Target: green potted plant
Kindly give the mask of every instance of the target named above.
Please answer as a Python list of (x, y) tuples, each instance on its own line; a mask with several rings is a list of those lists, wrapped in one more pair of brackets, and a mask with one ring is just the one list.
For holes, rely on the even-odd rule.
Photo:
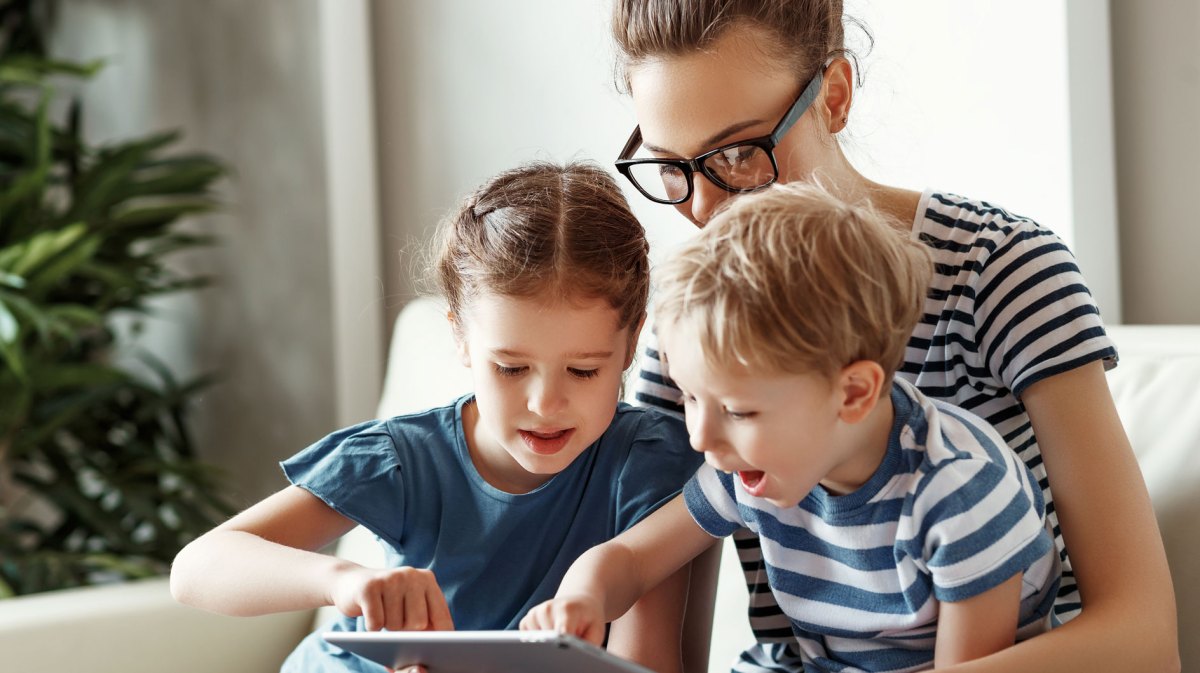
[(209, 244), (212, 238), (180, 226), (189, 217), (215, 208), (211, 188), (226, 173), (221, 163), (204, 154), (168, 152), (179, 136), (166, 132), (102, 147), (91, 146), (81, 134), (82, 108), (78, 98), (63, 106), (55, 86), (66, 78), (88, 78), (101, 65), (67, 63), (46, 58), (39, 14), (44, 4), (25, 0), (0, 3), (0, 597), (162, 573), (180, 547), (230, 512), (213, 469), (197, 460), (187, 421), (189, 402), (205, 381), (178, 382), (163, 364), (144, 354), (137, 370), (117, 364), (114, 354), (121, 341), (112, 319), (131, 315), (135, 323), (150, 310), (149, 298), (203, 286), (204, 279), (189, 276), (168, 264), (171, 254)]

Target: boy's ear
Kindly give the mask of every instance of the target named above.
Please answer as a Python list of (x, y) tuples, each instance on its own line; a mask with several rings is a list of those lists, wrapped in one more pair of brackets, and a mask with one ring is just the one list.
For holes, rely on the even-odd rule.
[(632, 364), (637, 354), (637, 350), (641, 331), (646, 323), (646, 314), (643, 313), (641, 319), (631, 329), (628, 344), (626, 358), (622, 370), (628, 369)]
[(877, 403), (883, 391), (884, 386), (888, 383), (885, 371), (877, 362), (866, 360), (859, 360), (843, 368), (837, 378), (838, 392), (841, 397), (841, 405), (839, 411), (839, 418), (846, 423), (856, 423), (866, 418)]
[(471, 364), (469, 350), (465, 334), (465, 330), (453, 312), (449, 311), (446, 315), (448, 321), (455, 341), (455, 347), (461, 364), (465, 367), (470, 368)]

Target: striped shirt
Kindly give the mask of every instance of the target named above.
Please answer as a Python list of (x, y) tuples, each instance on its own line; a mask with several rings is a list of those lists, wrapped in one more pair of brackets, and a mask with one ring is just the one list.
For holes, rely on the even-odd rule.
[[(1021, 392), (1039, 380), (1097, 360), (1115, 365), (1117, 352), (1105, 334), (1098, 309), (1069, 250), (1053, 232), (1032, 221), (986, 203), (949, 194), (926, 191), (921, 198), (911, 233), (929, 246), (937, 267), (926, 299), (924, 315), (910, 339), (899, 376), (915, 384), (925, 395), (966, 408), (992, 424), (1032, 471), (1041, 486), (1064, 570), (1055, 607), (1059, 619), (1065, 622), (1079, 612), (1080, 602), (1066, 549), (1057, 525), (1049, 482), (1028, 415), (1018, 399)], [(791, 627), (768, 591), (757, 539), (743, 530), (734, 536), (750, 590), (750, 622), (761, 643), (789, 643), (792, 639)], [(636, 386), (637, 401), (683, 414), (678, 389), (663, 376), (654, 334), (649, 335)], [(738, 665), (738, 671), (800, 670), (794, 654), (781, 645), (748, 650)]]
[(912, 385), (897, 378), (891, 394), (895, 417), (885, 457), (869, 481), (852, 493), (833, 497), (818, 486), (796, 507), (783, 509), (746, 493), (739, 479), (705, 465), (684, 488), (686, 503), (697, 524), (718, 538), (744, 527), (758, 534), (771, 590), (789, 621), (807, 671), (913, 671), (932, 667), (940, 601), (961, 602), (991, 589), (1023, 572), (1017, 639), (1028, 638), (1049, 628), (1060, 573), (1058, 557), (1045, 516), (1042, 494), (1032, 475), (994, 429), (968, 411), (924, 397)]

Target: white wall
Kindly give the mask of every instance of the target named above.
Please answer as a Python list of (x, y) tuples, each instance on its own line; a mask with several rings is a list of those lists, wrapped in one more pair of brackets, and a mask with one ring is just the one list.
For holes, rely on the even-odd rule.
[[(329, 128), (322, 78), (320, 0), (157, 2), (153, 0), (76, 0), (63, 4), (53, 50), (65, 57), (109, 62), (100, 76), (83, 87), (87, 136), (97, 143), (177, 127), (186, 135), (181, 147), (214, 153), (234, 170), (220, 188), (221, 212), (199, 223), (221, 236), (217, 247), (177, 261), (186, 268), (216, 277), (213, 288), (157, 302), (162, 318), (149, 320), (143, 345), (165, 359), (180, 377), (213, 372), (221, 379), (201, 396), (192, 417), (202, 457), (228, 470), (236, 500), (244, 505), (286, 484), (276, 463), (349, 420), (370, 417), (377, 397), (381, 352), (362, 349), (361, 358), (374, 358), (371, 373), (358, 383), (366, 392), (346, 393), (345, 330), (361, 329), (369, 342), (380, 343), (378, 274), (370, 277), (371, 295), (347, 299), (338, 277), (346, 265), (330, 254), (337, 245), (333, 205), (342, 202), (330, 187), (328, 142), (341, 134)], [(360, 265), (368, 274), (376, 265), (373, 251)], [(370, 400), (366, 407), (353, 408), (354, 399)]]
[(1114, 82), (1116, 113), (1121, 258), (1126, 322), (1200, 324), (1200, 265), (1195, 260), (1200, 247), (1200, 219), (1194, 202), (1200, 185), (1200, 38), (1200, 3), (1195, 0), (1112, 0)]
[[(402, 305), (424, 263), (416, 254), (428, 232), (459, 194), (495, 172), (533, 157), (590, 157), (609, 167), (635, 122), (629, 101), (614, 91), (607, 4), (531, 0), (487, 4), (470, 0), (413, 0), (375, 3), (376, 81), (380, 119), (382, 202), (390, 312)], [(866, 176), (916, 190), (930, 186), (989, 201), (1034, 218), (1075, 243), (1085, 229), (1074, 226), (1071, 114), (1067, 69), (1068, 0), (1032, 0), (984, 3), (949, 0), (908, 0), (904, 3), (850, 0), (847, 11), (866, 20), (877, 41), (865, 59), (866, 79), (851, 114), (848, 151)], [(1119, 314), (1115, 261), (1114, 209), (1109, 205), (1107, 225), (1088, 230), (1088, 248), (1099, 251), (1080, 261), (1108, 316)], [(690, 226), (669, 207), (653, 205), (628, 187), (626, 194), (647, 226), (656, 258), (690, 233)], [(1111, 149), (1111, 121), (1099, 120), (1096, 136), (1084, 141)], [(1111, 194), (1111, 171), (1099, 184)], [(852, 47), (861, 34), (850, 30)]]

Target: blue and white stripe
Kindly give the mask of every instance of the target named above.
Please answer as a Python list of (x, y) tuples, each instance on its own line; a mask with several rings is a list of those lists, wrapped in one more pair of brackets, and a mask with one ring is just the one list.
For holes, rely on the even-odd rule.
[[(1041, 488), (1064, 572), (1054, 609), (1059, 620), (1066, 621), (1078, 614), (1080, 601), (1066, 549), (1059, 531), (1050, 486), (1030, 421), (1017, 396), (1038, 380), (1099, 360), (1115, 365), (1116, 351), (1104, 333), (1100, 313), (1069, 250), (1054, 233), (1032, 221), (986, 203), (949, 194), (929, 191), (923, 193), (912, 232), (931, 249), (937, 269), (926, 300), (924, 317), (911, 336), (899, 376), (915, 384), (925, 395), (964, 407), (992, 424), (1029, 468)], [(795, 670), (796, 652), (790, 652), (791, 627), (767, 590), (761, 552), (752, 533), (738, 531), (734, 535), (750, 592), (750, 622), (760, 642), (782, 644), (746, 653), (736, 667), (738, 671)], [(654, 335), (648, 335), (649, 343), (641, 363), (635, 391), (639, 402), (682, 414), (678, 389), (663, 375)]]
[[(1057, 554), (1045, 521), (1041, 491), (999, 435), (974, 415), (926, 398), (909, 383), (897, 379), (890, 397), (896, 409), (896, 422), (886, 456), (873, 477), (854, 493), (834, 497), (817, 488), (796, 507), (783, 509), (749, 495), (735, 478), (704, 466), (684, 489), (687, 505), (699, 524), (713, 535), (723, 536), (743, 527), (758, 533), (769, 587), (788, 622), (794, 645), (810, 671), (911, 671), (932, 665), (939, 602), (964, 600), (989, 590), (1022, 572), (1021, 637), (1028, 637), (1047, 628), (1060, 572)], [(759, 665), (750, 655), (740, 667), (748, 671)]]

